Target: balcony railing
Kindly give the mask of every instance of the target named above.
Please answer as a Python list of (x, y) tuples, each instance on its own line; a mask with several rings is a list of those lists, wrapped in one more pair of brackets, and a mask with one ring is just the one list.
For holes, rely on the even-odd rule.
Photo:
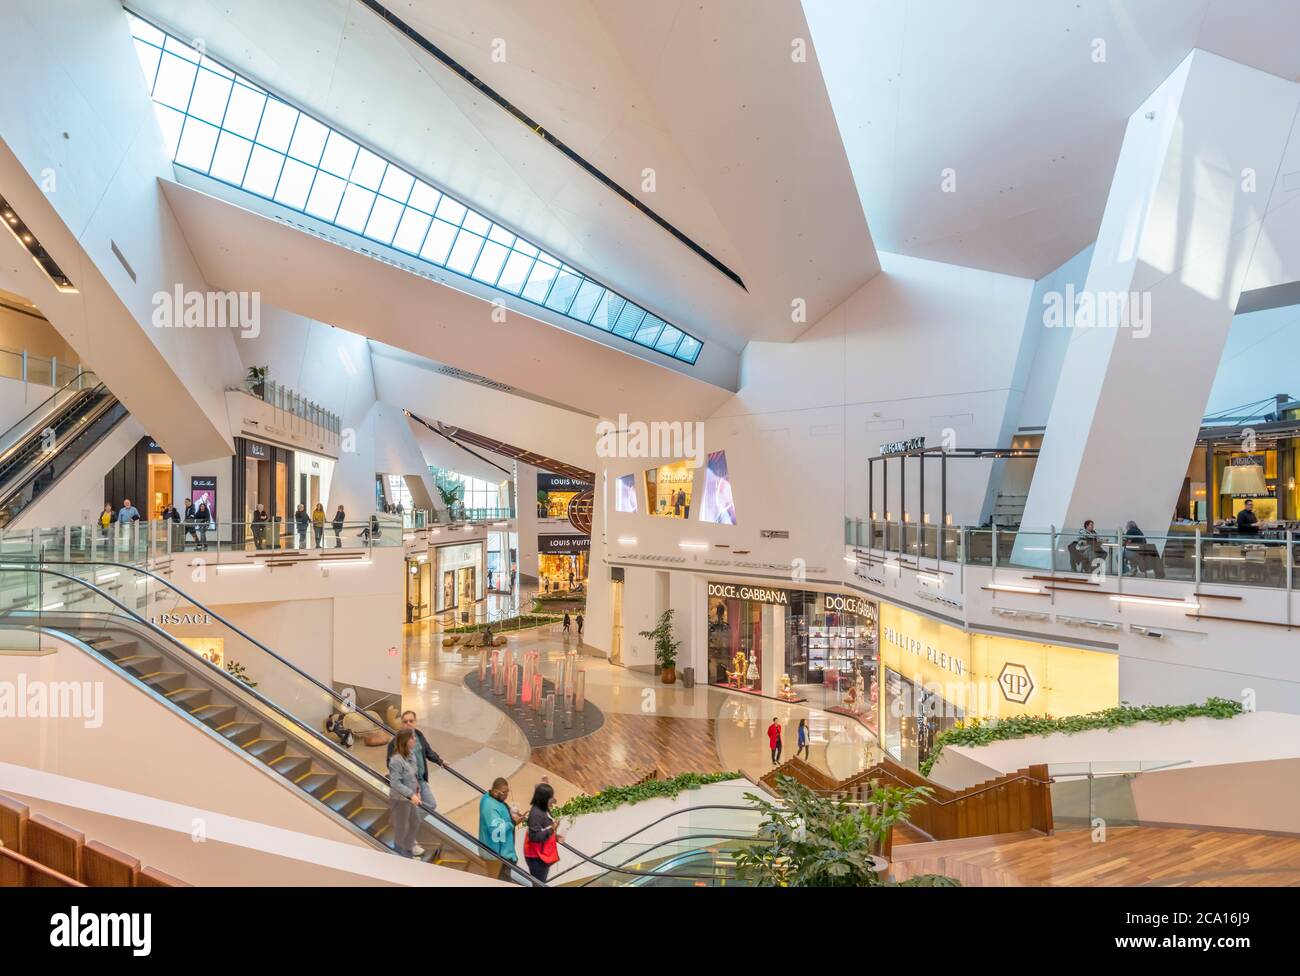
[(272, 380), (268, 379), (248, 386), (243, 390), (277, 409), (304, 420), (337, 436), (341, 433), (341, 417), (291, 389)]
[(1006, 567), (1044, 572), (1139, 577), (1196, 583), (1227, 584), (1292, 590), (1300, 557), (1300, 537), (1289, 529), (1249, 536), (1221, 535), (1206, 536), (1199, 532), (1129, 536), (1118, 530), (1085, 534), (1079, 529), (1045, 529), (951, 526), (892, 521), (845, 519), (845, 545), (914, 560), (932, 560), (966, 566)]

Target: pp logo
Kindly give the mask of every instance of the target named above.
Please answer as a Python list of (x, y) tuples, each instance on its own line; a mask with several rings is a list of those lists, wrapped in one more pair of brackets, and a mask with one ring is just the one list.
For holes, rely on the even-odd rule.
[(1034, 689), (1034, 684), (1027, 668), (1022, 665), (1008, 662), (1004, 666), (999, 676), (998, 683), (1005, 698), (1009, 701), (1020, 704), (1026, 704)]

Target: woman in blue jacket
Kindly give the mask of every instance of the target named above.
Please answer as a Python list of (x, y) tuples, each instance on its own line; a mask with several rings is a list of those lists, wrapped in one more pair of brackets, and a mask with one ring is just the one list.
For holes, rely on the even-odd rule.
[[(517, 864), (515, 829), (521, 818), (508, 805), (509, 786), (506, 778), (498, 777), (493, 782), (490, 790), (481, 797), (479, 808), (479, 842), (512, 864)], [(502, 866), (502, 876), (509, 870)]]

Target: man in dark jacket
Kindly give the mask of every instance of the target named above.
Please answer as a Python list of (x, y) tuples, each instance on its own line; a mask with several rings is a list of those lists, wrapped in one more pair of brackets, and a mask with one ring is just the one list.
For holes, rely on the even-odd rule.
[(346, 519), (345, 511), (343, 505), (339, 505), (332, 521), (332, 526), (335, 539), (335, 548), (342, 548), (341, 535)]
[[(412, 755), (416, 757), (421, 779), (427, 783), (429, 779), (428, 768), (428, 762), (441, 766), (443, 762), (438, 754), (432, 748), (423, 732), (416, 727), (417, 716), (413, 710), (407, 710), (401, 714), (401, 725), (399, 729), (409, 729), (414, 732), (417, 740), (417, 745), (412, 751)], [(386, 761), (391, 757), (394, 751), (396, 742), (395, 738), (388, 743)]]
[[(183, 516), (183, 521), (185, 525), (185, 542), (186, 544), (191, 536), (197, 544), (198, 538), (195, 526), (196, 516), (196, 509), (190, 498), (186, 498)], [(184, 550), (184, 542), (181, 549)]]

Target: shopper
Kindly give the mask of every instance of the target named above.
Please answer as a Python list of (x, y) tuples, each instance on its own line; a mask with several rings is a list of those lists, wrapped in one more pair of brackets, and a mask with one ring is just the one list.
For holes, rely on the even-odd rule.
[(771, 725), (768, 727), (767, 732), (771, 754), (772, 765), (779, 764), (782, 752), (782, 728), (777, 717), (773, 717)]
[(307, 548), (307, 531), (310, 524), (310, 518), (303, 503), (299, 503), (296, 507), (293, 518), (296, 548), (302, 550)]
[(1070, 547), (1071, 570), (1077, 572), (1091, 572), (1096, 559), (1104, 555), (1093, 520), (1089, 519), (1084, 521), (1083, 527)]
[[(185, 525), (185, 535), (186, 543), (191, 536), (194, 538), (197, 546), (198, 537), (195, 530), (196, 510), (190, 498), (186, 498), (184, 502), (183, 521)], [(181, 550), (184, 551), (184, 545)]]
[(194, 520), (198, 531), (199, 549), (206, 551), (208, 549), (207, 534), (209, 527), (213, 521), (212, 514), (209, 509), (206, 501), (201, 500), (195, 513)]
[(252, 517), (252, 531), (255, 551), (267, 548), (268, 534), (267, 529), (270, 518), (263, 505), (259, 502), (254, 511)]
[(162, 511), (161, 518), (168, 533), (169, 551), (179, 546), (183, 547), (183, 538), (180, 526), (181, 520), (181, 514), (170, 502)]
[(568, 587), (571, 592), (574, 589), (575, 575), (571, 568), (568, 573)]
[(141, 515), (129, 498), (125, 498), (122, 506), (117, 515), (117, 521), (123, 525), (140, 521)]
[(565, 636), (569, 636), (571, 629), (571, 620), (569, 612), (566, 610), (563, 616), (563, 632)]
[(802, 755), (805, 760), (810, 761), (810, 748), (809, 735), (806, 720), (801, 718), (797, 728), (797, 746), (796, 757)]
[(416, 733), (404, 728), (396, 737), (394, 750), (388, 761), (389, 783), (390, 817), (394, 830), (394, 848), (401, 857), (413, 857), (420, 816), (421, 787), (416, 760), (412, 755)]
[(332, 525), (335, 541), (335, 548), (342, 548), (341, 535), (346, 519), (345, 511), (343, 505), (339, 505), (332, 521)]
[[(493, 781), (490, 790), (481, 797), (479, 808), (479, 825), (478, 836), (480, 843), (511, 864), (517, 864), (517, 856), (515, 834), (516, 826), (523, 820), (522, 815), (508, 807), (509, 788), (508, 781), (501, 776)], [(508, 877), (509, 869), (503, 864), (501, 868), (502, 880)]]
[(531, 875), (544, 883), (552, 865), (558, 861), (558, 843), (563, 839), (559, 835), (551, 811), (555, 803), (554, 789), (550, 784), (544, 782), (536, 785), (527, 819), (527, 830), (524, 845), (524, 855)]
[(1238, 536), (1258, 536), (1258, 518), (1253, 509), (1253, 503), (1252, 499), (1247, 499), (1242, 510), (1238, 513), (1236, 521), (1236, 528)]
[(312, 511), (311, 518), (313, 528), (314, 542), (316, 548), (323, 548), (324, 530), (326, 515), (322, 504), (318, 502)]
[(99, 518), (99, 523), (102, 537), (107, 538), (110, 532), (110, 528), (115, 519), (115, 515), (111, 503), (105, 503), (103, 510)]
[(583, 636), (584, 618), (582, 612), (578, 612), (576, 616), (576, 624), (579, 641), (581, 641)]

